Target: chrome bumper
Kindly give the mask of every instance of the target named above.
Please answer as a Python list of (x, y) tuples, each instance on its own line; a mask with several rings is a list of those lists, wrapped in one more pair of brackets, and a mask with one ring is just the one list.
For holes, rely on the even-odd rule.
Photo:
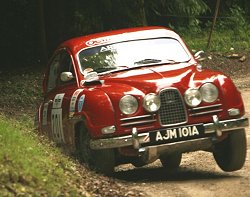
[[(116, 148), (129, 146), (133, 146), (134, 148), (139, 150), (142, 144), (148, 143), (147, 138), (149, 138), (149, 132), (145, 133), (137, 133), (137, 129), (133, 127), (132, 132), (132, 134), (130, 135), (120, 137), (116, 137), (104, 139), (94, 139), (90, 141), (90, 148), (93, 149), (99, 149)], [(214, 122), (210, 123), (203, 124), (205, 130), (205, 134), (213, 133), (217, 135), (214, 136), (220, 136), (225, 132), (226, 132), (237, 129), (241, 129), (249, 126), (249, 122), (248, 118), (244, 117), (237, 119), (232, 119), (220, 121), (216, 115), (212, 117)], [(186, 144), (190, 142), (195, 142), (204, 140), (207, 141), (211, 141), (211, 138), (207, 138), (197, 139), (189, 141), (177, 142), (178, 143), (163, 144), (166, 146), (174, 146), (174, 144), (178, 144), (178, 146), (181, 144)], [(158, 145), (159, 149), (162, 145)]]

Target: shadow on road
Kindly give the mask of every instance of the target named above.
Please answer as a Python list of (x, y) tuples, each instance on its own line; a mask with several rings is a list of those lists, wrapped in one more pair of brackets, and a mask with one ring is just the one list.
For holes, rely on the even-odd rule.
[(147, 168), (137, 168), (124, 171), (120, 171), (116, 172), (114, 178), (116, 178), (120, 180), (131, 182), (137, 182), (137, 183), (141, 182), (145, 183), (148, 182), (152, 182), (173, 181), (191, 181), (197, 180), (195, 181), (204, 180), (209, 180), (228, 179), (232, 179), (239, 178), (239, 176), (235, 175), (217, 172), (207, 171), (197, 169), (183, 168), (181, 167), (177, 170), (173, 172), (168, 172), (165, 168), (161, 167), (155, 168), (149, 168), (145, 167)]

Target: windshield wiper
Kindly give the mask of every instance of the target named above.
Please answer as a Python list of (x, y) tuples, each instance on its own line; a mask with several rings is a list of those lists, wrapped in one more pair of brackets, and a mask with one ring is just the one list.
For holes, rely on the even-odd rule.
[(134, 62), (134, 65), (139, 64), (146, 64), (157, 63), (162, 62), (162, 60), (156, 59), (144, 59), (136, 62)]
[(156, 59), (144, 59), (139, 61), (138, 61), (134, 63), (135, 65), (144, 64), (152, 64), (156, 63), (165, 64), (175, 64), (188, 62), (190, 59), (186, 61), (178, 61), (171, 59), (166, 59), (162, 60)]
[(131, 69), (127, 66), (119, 66), (115, 67), (110, 67), (109, 69), (107, 68), (99, 68), (94, 71), (98, 72), (98, 75), (103, 75), (109, 73), (111, 73), (127, 69)]
[(115, 67), (105, 67), (107, 68), (103, 67), (99, 67), (101, 68), (97, 68), (93, 70), (98, 73), (106, 72), (111, 70), (115, 70), (117, 68)]

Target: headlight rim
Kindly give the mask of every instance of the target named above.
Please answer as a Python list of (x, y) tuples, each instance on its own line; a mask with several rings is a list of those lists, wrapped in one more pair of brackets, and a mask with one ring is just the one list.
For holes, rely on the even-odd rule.
[[(199, 88), (189, 88), (185, 91), (184, 95), (184, 99), (186, 104), (191, 107), (196, 107), (200, 105), (202, 101), (202, 96), (199, 90)], [(199, 95), (200, 99), (196, 99), (198, 100), (198, 103), (194, 104), (190, 103), (188, 99), (187, 100), (187, 96), (188, 96), (190, 91), (196, 91)]]
[[(136, 110), (137, 112), (139, 106), (138, 101), (136, 97), (132, 95), (123, 95), (120, 100), (119, 103), (119, 108), (121, 112), (125, 115), (131, 115), (135, 113), (136, 113)], [(132, 99), (134, 103), (136, 103), (135, 107), (134, 108), (131, 112), (125, 111), (129, 108), (127, 108), (123, 106), (121, 106), (125, 104), (121, 102), (126, 102), (123, 100), (129, 97), (130, 97)]]
[[(154, 93), (149, 93), (145, 95), (143, 99), (143, 108), (148, 112), (152, 113), (157, 112), (160, 108), (161, 104), (160, 100), (160, 96)], [(150, 110), (150, 107), (147, 107), (150, 105), (146, 105), (146, 101), (147, 103), (146, 99), (149, 97), (152, 97), (150, 96), (154, 96), (154, 98), (158, 100), (158, 103), (156, 102), (153, 103), (156, 104), (157, 108), (154, 110)], [(152, 100), (154, 100), (153, 98)]]
[[(217, 86), (213, 83), (208, 82), (203, 84), (202, 84), (199, 89), (200, 92), (202, 96), (202, 101), (206, 103), (212, 103), (216, 101), (219, 97), (219, 91)], [(211, 86), (214, 88), (215, 88), (216, 92), (216, 97), (212, 100), (208, 101), (207, 98), (204, 98), (204, 95), (202, 90), (208, 85)]]

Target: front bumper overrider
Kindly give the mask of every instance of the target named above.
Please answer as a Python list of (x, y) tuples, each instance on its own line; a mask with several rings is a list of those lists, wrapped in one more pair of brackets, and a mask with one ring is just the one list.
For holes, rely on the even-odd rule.
[(143, 144), (148, 143), (144, 140), (149, 137), (149, 132), (143, 133), (138, 133), (136, 128), (133, 128), (131, 135), (129, 135), (118, 137), (109, 138), (101, 139), (92, 139), (90, 142), (90, 149), (98, 149), (119, 148), (128, 146), (132, 146), (139, 151), (139, 152), (148, 148), (158, 147), (157, 148), (159, 152), (162, 148), (166, 153), (166, 148), (170, 147), (173, 151), (177, 149), (180, 151), (190, 151), (199, 150), (203, 149), (212, 145), (215, 137), (220, 137), (223, 133), (238, 129), (241, 129), (249, 126), (249, 122), (248, 118), (244, 117), (236, 119), (222, 120), (221, 122), (215, 114), (213, 117), (213, 122), (203, 124), (205, 134), (215, 134), (213, 139), (211, 136), (209, 137), (200, 138), (196, 139), (170, 143), (165, 144), (146, 147), (141, 148)]

